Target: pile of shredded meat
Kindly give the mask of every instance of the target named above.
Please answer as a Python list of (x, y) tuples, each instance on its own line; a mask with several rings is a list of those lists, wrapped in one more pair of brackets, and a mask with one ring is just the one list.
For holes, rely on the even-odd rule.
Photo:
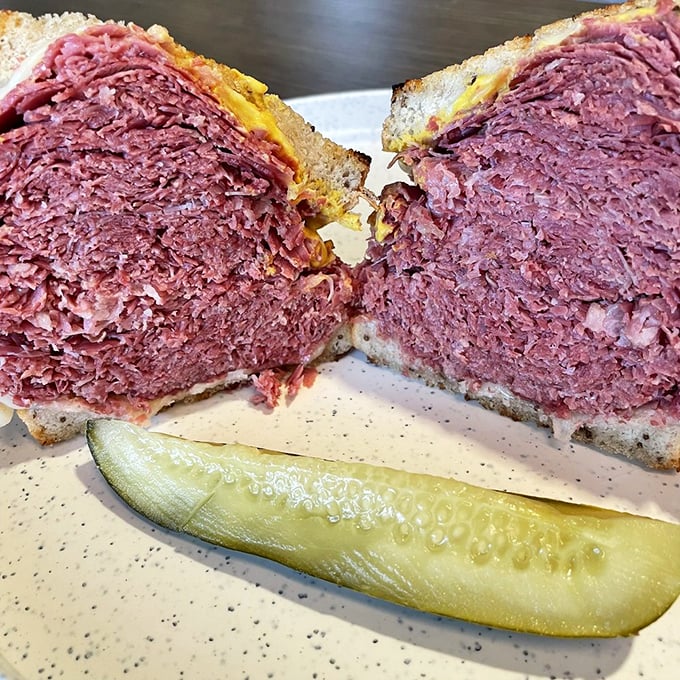
[(110, 415), (146, 410), (152, 400), (217, 380), (236, 369), (259, 370), (306, 363), (348, 317), (354, 288), (348, 268), (335, 260), (319, 266), (319, 241), (304, 228), (308, 204), (291, 202), (287, 193), (294, 176), (294, 164), (263, 133), (246, 131), (209, 91), (176, 65), (170, 55), (138, 28), (106, 24), (55, 41), (30, 77), (0, 100), (0, 392), (18, 406), (67, 400)]
[(407, 357), (454, 380), (497, 383), (555, 415), (624, 413), (646, 404), (656, 404), (661, 414), (680, 415), (680, 179), (680, 19), (670, 4), (658, 15), (639, 18), (631, 22), (590, 23), (581, 33), (520, 66), (509, 84), (509, 91), (452, 122), (428, 149), (413, 148), (401, 155), (417, 186), (394, 184), (382, 196), (383, 242), (374, 239), (360, 273), (364, 311), (378, 322), (381, 334), (398, 342)]

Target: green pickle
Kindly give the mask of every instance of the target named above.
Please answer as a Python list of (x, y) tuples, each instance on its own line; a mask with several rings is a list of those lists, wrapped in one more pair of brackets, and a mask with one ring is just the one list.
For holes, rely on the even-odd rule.
[(201, 443), (148, 431), (120, 420), (89, 421), (86, 436), (95, 462), (110, 485), (132, 508), (159, 525), (221, 546), (263, 556), (303, 572), (408, 607), (495, 627), (563, 637), (609, 637), (633, 634), (662, 615), (680, 595), (680, 525), (619, 512), (489, 490), (450, 479), (359, 463), (335, 461), (277, 452), (236, 444)]

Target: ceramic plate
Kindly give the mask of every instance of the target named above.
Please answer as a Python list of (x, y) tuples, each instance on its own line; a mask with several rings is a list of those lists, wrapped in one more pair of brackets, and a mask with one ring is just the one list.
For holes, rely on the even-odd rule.
[[(0, 431), (0, 674), (9, 680), (138, 678), (172, 680), (204, 678), (304, 680), (366, 678), (404, 679), (445, 678), (484, 680), (503, 678), (672, 678), (680, 665), (680, 602), (635, 638), (598, 641), (550, 639), (501, 631), (400, 608), (305, 576), (262, 559), (221, 549), (156, 528), (129, 510), (103, 481), (81, 440), (46, 449), (38, 448), (15, 422)], [(153, 428), (204, 440), (238, 440), (266, 447), (378, 463), (451, 476), (491, 487), (600, 505), (680, 521), (680, 476), (655, 473), (580, 446), (555, 442), (547, 432), (507, 420), (453, 395), (431, 389), (368, 363), (358, 352), (322, 368), (314, 385), (271, 413), (249, 403), (250, 389), (223, 394), (199, 404), (176, 407), (155, 419)], [(390, 104), (388, 91), (368, 91), (294, 100), (293, 105), (329, 137), (374, 156), (370, 185), (377, 189), (399, 171), (385, 171), (388, 158), (379, 151), (379, 128)], [(338, 231), (338, 249), (349, 257), (361, 257), (364, 235)]]

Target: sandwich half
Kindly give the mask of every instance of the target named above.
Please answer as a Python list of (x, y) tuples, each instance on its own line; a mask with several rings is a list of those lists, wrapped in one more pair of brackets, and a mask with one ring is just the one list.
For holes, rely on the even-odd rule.
[(88, 418), (105, 415), (145, 423), (151, 415), (173, 402), (205, 396), (224, 387), (253, 379), (268, 400), (275, 403), (280, 386), (278, 369), (290, 369), (296, 381), (309, 363), (337, 356), (350, 348), (348, 322), (356, 298), (351, 270), (338, 260), (318, 230), (329, 221), (350, 221), (367, 172), (369, 159), (324, 139), (257, 80), (191, 52), (174, 41), (163, 27), (142, 28), (74, 13), (36, 17), (4, 10), (0, 16), (0, 425), (16, 411), (36, 438), (48, 444), (74, 436)]
[(366, 259), (360, 268), (361, 312), (353, 328), (353, 343), (372, 360), (462, 394), (515, 419), (533, 421), (552, 428), (557, 438), (581, 440), (655, 468), (680, 468), (680, 2), (637, 0), (552, 24), (441, 71), (396, 87), (383, 132), (384, 149), (394, 152), (411, 180), (386, 186), (376, 213)]

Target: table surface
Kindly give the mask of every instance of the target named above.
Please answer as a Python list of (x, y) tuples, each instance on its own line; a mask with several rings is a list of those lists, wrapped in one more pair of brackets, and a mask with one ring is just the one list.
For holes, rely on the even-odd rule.
[(271, 91), (285, 98), (321, 93), (387, 87), (455, 63), (515, 36), (530, 33), (539, 26), (604, 4), (571, 0), (186, 0), (180, 3), (167, 0), (2, 0), (0, 7), (39, 14), (77, 9), (105, 19), (130, 20), (144, 27), (157, 23), (165, 25), (178, 42), (193, 50), (234, 67), (267, 83)]

